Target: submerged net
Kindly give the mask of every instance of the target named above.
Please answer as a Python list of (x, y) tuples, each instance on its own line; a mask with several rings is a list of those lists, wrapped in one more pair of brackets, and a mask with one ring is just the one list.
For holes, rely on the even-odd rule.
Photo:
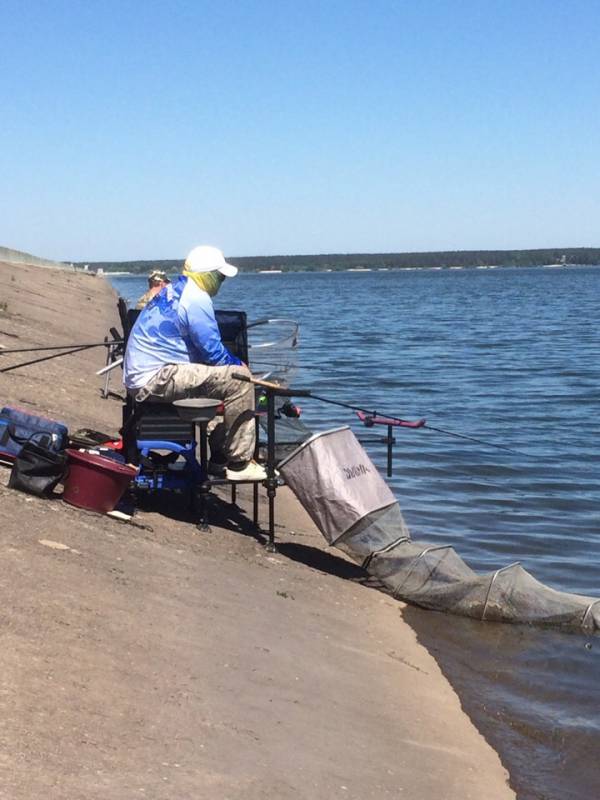
[(412, 540), (398, 504), (366, 453), (350, 429), (345, 427), (312, 436), (279, 465), (279, 470), (328, 542), (361, 565), (397, 598), (423, 607), (489, 621), (551, 625), (594, 631), (600, 629), (600, 599), (557, 591), (539, 582), (518, 563), (484, 574), (475, 573), (450, 546), (434, 546)]

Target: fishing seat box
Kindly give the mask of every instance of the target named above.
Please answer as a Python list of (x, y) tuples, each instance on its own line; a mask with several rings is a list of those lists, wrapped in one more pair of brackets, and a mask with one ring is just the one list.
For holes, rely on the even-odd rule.
[(13, 462), (19, 454), (24, 443), (31, 440), (56, 452), (63, 450), (67, 446), (68, 438), (68, 429), (63, 423), (44, 417), (31, 414), (24, 410), (7, 406), (0, 411), (0, 458), (7, 461)]

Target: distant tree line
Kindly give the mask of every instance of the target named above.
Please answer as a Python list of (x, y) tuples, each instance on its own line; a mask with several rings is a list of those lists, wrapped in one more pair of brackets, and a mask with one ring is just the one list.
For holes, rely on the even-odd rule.
[[(341, 270), (361, 268), (383, 268), (394, 269), (411, 267), (424, 268), (437, 268), (489, 266), (510, 266), (515, 267), (538, 266), (550, 264), (583, 265), (600, 265), (600, 248), (575, 248), (557, 249), (548, 249), (479, 251), (447, 251), (403, 253), (359, 254), (330, 254), (274, 256), (231, 257), (227, 259), (243, 272), (254, 272), (259, 270), (274, 269), (285, 271), (310, 271)], [(155, 269), (161, 269), (170, 273), (179, 272), (182, 268), (183, 260), (163, 260), (151, 261), (138, 261), (108, 262), (88, 262), (90, 269), (102, 268), (106, 271), (120, 271), (143, 274)], [(79, 262), (77, 266), (82, 267), (85, 262)]]

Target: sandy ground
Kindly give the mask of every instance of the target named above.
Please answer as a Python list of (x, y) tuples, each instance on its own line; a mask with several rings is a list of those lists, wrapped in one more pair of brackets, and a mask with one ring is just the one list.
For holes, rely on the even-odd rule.
[[(183, 510), (173, 507), (139, 512), (136, 527), (74, 509), (57, 500), (42, 500), (6, 489), (8, 470), (0, 469), (0, 797), (6, 800), (120, 798), (264, 799), (399, 798), (476, 800), (514, 797), (501, 762), (461, 710), (459, 699), (402, 616), (403, 606), (365, 584), (360, 570), (331, 552), (287, 489), (277, 493), (279, 553), (269, 555), (242, 508), (216, 498), (212, 533), (199, 533)], [(115, 297), (105, 281), (90, 276), (1, 264), (0, 346), (101, 340), (115, 320)], [(93, 351), (0, 375), (0, 404), (17, 404), (68, 422), (71, 431), (81, 426), (116, 432), (120, 417), (119, 401), (98, 399), (101, 381), (93, 372), (105, 362), (102, 352)], [(3, 355), (0, 364), (16, 363), (16, 356)]]

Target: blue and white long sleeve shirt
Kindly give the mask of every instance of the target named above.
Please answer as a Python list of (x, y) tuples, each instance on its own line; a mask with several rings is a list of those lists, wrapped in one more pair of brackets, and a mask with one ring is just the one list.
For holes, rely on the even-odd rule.
[(222, 341), (210, 296), (199, 288), (193, 280), (180, 276), (176, 283), (167, 286), (147, 304), (136, 321), (129, 337), (124, 362), (124, 384), (129, 389), (138, 389), (144, 386), (167, 364), (200, 363), (213, 366), (240, 365), (241, 361), (227, 350)]

